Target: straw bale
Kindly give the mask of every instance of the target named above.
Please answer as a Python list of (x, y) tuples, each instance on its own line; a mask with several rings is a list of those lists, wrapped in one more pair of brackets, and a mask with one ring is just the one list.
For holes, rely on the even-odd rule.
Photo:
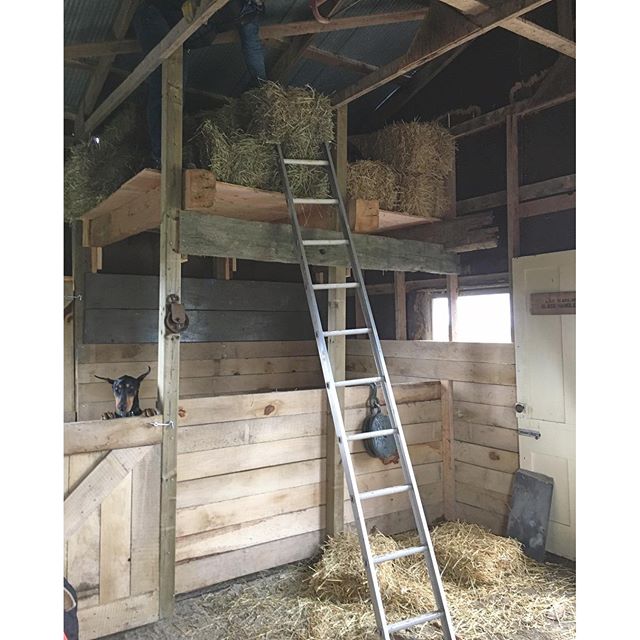
[(408, 214), (424, 217), (439, 217), (446, 205), (446, 186), (443, 178), (433, 174), (406, 174), (402, 174), (398, 180), (397, 197), (397, 209)]
[(360, 198), (368, 200), (378, 200), (382, 209), (393, 209), (396, 204), (398, 175), (392, 168), (382, 162), (365, 160), (349, 164), (347, 176), (347, 193), (350, 198)]

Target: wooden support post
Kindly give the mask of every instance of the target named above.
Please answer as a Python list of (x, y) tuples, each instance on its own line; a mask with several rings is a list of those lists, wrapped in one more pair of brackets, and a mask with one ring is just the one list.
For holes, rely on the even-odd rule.
[[(357, 295), (353, 296), (355, 308), (355, 328), (365, 327), (366, 325), (365, 317)], [(358, 335), (354, 337), (357, 339), (368, 339), (368, 335)], [(362, 272), (364, 277), (364, 269)]]
[[(344, 479), (335, 429), (327, 428), (326, 489), (327, 500), (326, 511), (326, 532), (328, 536), (334, 536), (344, 530)], [(335, 162), (339, 188), (344, 198), (346, 198), (347, 148), (347, 106), (336, 110), (336, 152)], [(346, 329), (346, 289), (336, 289), (328, 291), (328, 331)], [(344, 336), (328, 338), (328, 351), (335, 380), (342, 380), (346, 378), (346, 340)], [(328, 283), (346, 282), (347, 269), (342, 267), (328, 267)], [(344, 406), (344, 389), (339, 389), (338, 394), (342, 408)], [(336, 218), (336, 230), (339, 223)]]
[(506, 117), (506, 175), (507, 209), (507, 234), (508, 256), (508, 269), (510, 276), (511, 302), (511, 327), (512, 341), (514, 338), (513, 304), (512, 269), (512, 260), (520, 255), (520, 231), (519, 200), (519, 169), (518, 146), (518, 115), (511, 115)]
[(407, 340), (407, 320), (406, 297), (406, 293), (405, 272), (394, 272), (394, 297), (395, 319), (395, 340)]
[(449, 312), (449, 341), (453, 342), (457, 340), (457, 305), (459, 284), (458, 281), (458, 276), (454, 274), (455, 275), (447, 275), (446, 279), (447, 283), (447, 293)]
[(180, 334), (171, 334), (164, 325), (168, 296), (174, 295), (181, 299), (181, 255), (178, 248), (178, 215), (182, 202), (182, 127), (183, 93), (182, 89), (183, 53), (181, 46), (162, 65), (162, 118), (161, 185), (160, 267), (158, 343), (158, 409), (164, 418), (162, 445), (160, 525), (160, 558), (159, 613), (162, 618), (170, 616), (174, 613), (175, 577), (177, 455), (176, 427), (178, 418)]
[(454, 440), (454, 430), (453, 381), (449, 380), (441, 380), (442, 435), (443, 479), (443, 490), (444, 516), (445, 520), (451, 521), (457, 518), (456, 508), (455, 485), (455, 470), (453, 446)]
[(556, 0), (557, 10), (558, 33), (562, 36), (570, 40), (574, 40), (574, 24), (572, 6), (571, 0)]
[(79, 376), (77, 355), (84, 340), (85, 274), (91, 271), (91, 250), (83, 245), (83, 221), (75, 221), (72, 225), (72, 272), (74, 284), (73, 290), (74, 300), (73, 334), (74, 338), (74, 380), (75, 412), (77, 417), (79, 411), (78, 402), (79, 395), (78, 390), (78, 384)]
[(432, 303), (432, 294), (427, 290), (416, 290), (414, 296), (414, 301), (412, 307), (412, 322), (410, 323), (411, 331), (409, 337), (412, 340), (433, 340)]

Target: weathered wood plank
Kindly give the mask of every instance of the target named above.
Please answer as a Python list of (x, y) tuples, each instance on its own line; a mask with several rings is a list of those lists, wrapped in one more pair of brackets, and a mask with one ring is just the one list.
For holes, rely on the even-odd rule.
[(162, 416), (156, 416), (152, 418), (136, 417), (105, 421), (101, 420), (82, 422), (64, 423), (64, 455), (143, 446), (155, 444), (161, 441), (161, 432), (149, 424), (154, 421), (162, 422)]
[(441, 404), (442, 418), (442, 439), (443, 477), (443, 498), (445, 518), (448, 520), (456, 520), (456, 491), (454, 460), (454, 404), (453, 389), (455, 386), (451, 380), (441, 380), (442, 392)]
[(485, 510), (506, 517), (509, 511), (509, 495), (504, 494), (476, 487), (465, 483), (456, 482), (456, 495), (459, 503), (465, 504)]
[(455, 462), (455, 468), (456, 480), (460, 482), (507, 495), (511, 494), (511, 489), (513, 478), (513, 474), (485, 468), (462, 462)]
[(519, 465), (518, 455), (514, 453), (473, 444), (456, 441), (454, 444), (454, 454), (457, 461), (465, 462), (471, 464), (508, 473), (512, 473), (516, 471)]
[(485, 527), (492, 532), (498, 535), (504, 535), (506, 530), (506, 517), (484, 509), (462, 503), (458, 503), (457, 508), (460, 519), (466, 522), (479, 524)]
[(454, 400), (459, 401), (507, 407), (514, 407), (516, 400), (516, 395), (515, 386), (497, 385), (475, 383), (457, 382), (454, 388)]
[(516, 430), (465, 422), (457, 420), (454, 424), (455, 439), (459, 441), (472, 443), (508, 451), (518, 452), (518, 434)]
[[(214, 256), (223, 255), (246, 259), (272, 262), (297, 263), (292, 238), (291, 226), (230, 219), (204, 215), (187, 211), (180, 211), (180, 251), (185, 254)], [(362, 269), (372, 269), (398, 271), (423, 271), (435, 273), (457, 273), (459, 268), (457, 254), (445, 251), (441, 245), (360, 234), (354, 234), (354, 244)], [(315, 249), (311, 246), (307, 253), (310, 264), (318, 266), (348, 266), (347, 256), (339, 247)], [(328, 238), (339, 239), (343, 236), (337, 232), (309, 229), (304, 236), (310, 238)]]
[(457, 421), (461, 421), (492, 426), (500, 427), (513, 430), (517, 429), (517, 421), (513, 407), (505, 407), (471, 403), (459, 401), (455, 403), (455, 417)]

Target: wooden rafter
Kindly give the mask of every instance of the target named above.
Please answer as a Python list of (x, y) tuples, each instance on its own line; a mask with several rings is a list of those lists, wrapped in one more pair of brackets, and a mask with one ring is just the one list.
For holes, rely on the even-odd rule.
[[(297, 64), (311, 46), (314, 38), (313, 34), (295, 37), (287, 48), (278, 58), (271, 69), (269, 75), (272, 80), (279, 82), (286, 82), (296, 64)], [(337, 12), (341, 10), (346, 3), (346, 0), (329, 0), (329, 11), (325, 14), (330, 18), (336, 15)]]
[[(315, 21), (305, 21), (265, 25), (260, 28), (261, 37), (265, 40), (288, 38), (304, 35), (329, 32), (398, 23), (415, 22), (422, 20), (427, 13), (427, 8), (414, 10), (396, 11), (334, 19), (328, 24), (322, 24)], [(136, 40), (120, 40), (89, 43), (77, 43), (66, 45), (64, 49), (64, 60), (108, 56), (115, 54), (140, 53), (141, 49)], [(213, 42), (212, 46), (227, 44), (240, 41), (237, 32), (233, 30), (219, 34)]]
[[(519, 17), (503, 23), (502, 27), (532, 41), (557, 51), (575, 59), (576, 55), (576, 44), (568, 38), (566, 33), (561, 30), (559, 34)], [(474, 16), (484, 13), (487, 9), (499, 7), (502, 0), (440, 0), (443, 2), (469, 16)]]
[[(90, 81), (83, 98), (80, 103), (76, 120), (76, 128), (79, 134), (86, 115), (92, 112), (107, 79), (116, 56), (114, 54), (100, 59), (92, 74)], [(120, 6), (116, 15), (113, 26), (113, 36), (117, 41), (125, 36), (139, 3), (139, 0), (121, 0)]]
[(448, 6), (439, 2), (433, 5), (423, 22), (413, 43), (408, 52), (351, 86), (338, 93), (333, 100), (335, 106), (347, 104), (400, 76), (407, 73), (500, 26), (510, 20), (548, 3), (551, 0), (507, 0), (498, 7), (473, 16), (473, 20)]

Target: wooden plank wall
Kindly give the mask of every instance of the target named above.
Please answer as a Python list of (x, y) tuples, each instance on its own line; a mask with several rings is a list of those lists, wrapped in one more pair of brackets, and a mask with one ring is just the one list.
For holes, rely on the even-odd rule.
[[(178, 439), (177, 538), (176, 592), (183, 593), (265, 569), (312, 556), (318, 549), (325, 525), (325, 430), (330, 423), (324, 389), (309, 390), (182, 400), (180, 404)], [(442, 516), (440, 384), (422, 382), (397, 386), (396, 392), (416, 473), (430, 520)], [(413, 529), (407, 495), (394, 495), (368, 501), (364, 512), (370, 523), (389, 533)], [(398, 465), (385, 466), (378, 459), (368, 456), (360, 443), (353, 443), (354, 459), (361, 491), (401, 483)], [(367, 390), (347, 388), (346, 393), (346, 423), (348, 431), (359, 430), (366, 413)], [(345, 502), (345, 522), (350, 523), (353, 519), (349, 502)]]
[[(181, 398), (264, 391), (324, 387), (315, 343), (311, 341), (289, 341), (285, 342), (246, 342), (190, 343), (181, 345), (180, 386)], [(157, 371), (157, 346), (153, 344), (137, 344), (119, 345), (105, 344), (101, 345), (80, 345), (78, 352), (78, 379), (77, 383), (78, 415), (79, 420), (99, 419), (104, 411), (113, 411), (114, 403), (110, 385), (106, 382), (95, 379), (94, 375), (114, 378), (124, 374), (139, 376), (151, 365), (152, 372), (142, 383), (140, 395), (142, 408), (155, 407)]]
[[(455, 510), (458, 518), (487, 526), (498, 533), (504, 533), (513, 475), (519, 465), (517, 426), (514, 408), (516, 399), (515, 382), (515, 357), (513, 344), (448, 343), (425, 341), (383, 341), (383, 350), (393, 383), (423, 380), (451, 380), (453, 388)], [(347, 340), (347, 369), (349, 377), (359, 377), (364, 373), (373, 373), (369, 347), (365, 341)]]
[[(254, 341), (284, 341), (314, 339), (302, 283), (288, 283), (182, 278), (182, 297), (189, 320), (189, 326), (181, 335), (181, 342)], [(158, 278), (153, 276), (99, 274), (87, 274), (84, 304), (85, 313), (83, 342), (87, 344), (123, 344), (156, 343), (158, 328)], [(320, 292), (319, 301), (323, 315), (326, 308), (326, 292)]]

